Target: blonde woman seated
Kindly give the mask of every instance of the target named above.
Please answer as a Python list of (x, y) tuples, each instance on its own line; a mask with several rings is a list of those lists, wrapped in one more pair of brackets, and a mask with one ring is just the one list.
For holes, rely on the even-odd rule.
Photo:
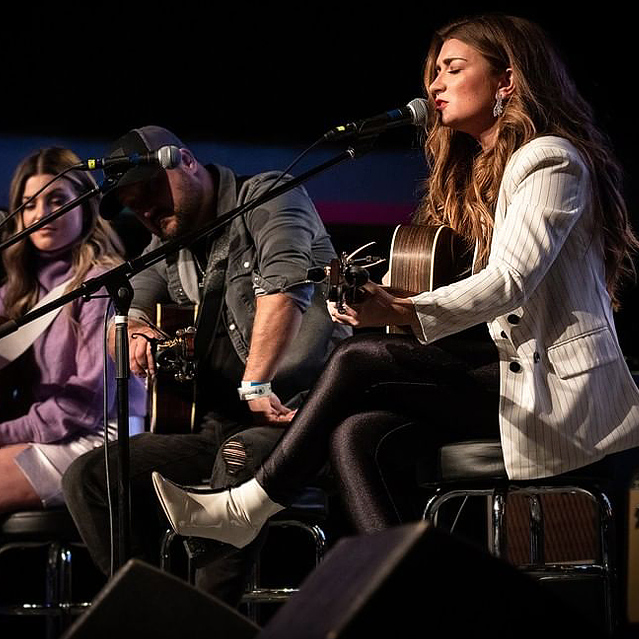
[[(77, 300), (60, 309), (48, 324), (37, 329), (35, 335), (24, 337), (28, 324), (0, 340), (0, 376), (4, 374), (3, 388), (17, 388), (26, 392), (20, 404), (15, 404), (14, 397), (4, 398), (0, 406), (0, 513), (21, 509), (45, 507), (62, 504), (61, 476), (74, 458), (103, 443), (103, 321), (109, 299)], [(2, 255), (5, 279), (0, 292), (0, 317), (2, 321), (19, 318), (40, 302), (52, 300), (121, 262), (122, 246), (114, 232), (98, 215), (98, 200), (92, 199), (73, 209), (5, 250)], [(14, 211), (58, 173), (80, 162), (73, 152), (60, 148), (46, 148), (25, 158), (16, 168), (10, 187), (10, 211)], [(43, 191), (3, 228), (5, 238), (31, 225), (96, 185), (89, 173), (72, 170)], [(143, 430), (146, 410), (146, 392), (141, 382), (135, 378), (130, 385), (130, 428), (136, 432)], [(109, 394), (112, 406), (115, 399), (112, 364), (108, 364)], [(108, 432), (115, 435), (114, 426)]]

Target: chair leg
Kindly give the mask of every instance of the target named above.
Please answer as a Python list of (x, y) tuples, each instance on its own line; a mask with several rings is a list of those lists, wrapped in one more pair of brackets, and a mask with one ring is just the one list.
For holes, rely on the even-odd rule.
[(539, 567), (545, 563), (544, 534), (544, 523), (542, 503), (539, 495), (528, 495), (530, 522), (530, 559), (532, 564)]
[[(297, 592), (298, 588), (260, 588), (260, 562), (259, 557), (252, 572), (248, 588), (243, 597), (242, 603), (248, 607), (248, 617), (256, 622), (258, 616), (257, 603), (281, 603), (287, 600), (293, 593)], [(292, 527), (306, 532), (313, 542), (314, 563), (316, 567), (323, 558), (326, 551), (327, 542), (325, 533), (321, 526), (293, 519), (271, 521), (271, 527)], [(173, 530), (168, 529), (162, 538), (160, 546), (160, 565), (161, 569), (168, 572), (172, 572), (171, 551), (172, 545), (176, 538), (180, 538)], [(194, 566), (189, 557), (188, 566), (188, 577), (189, 583), (194, 584)]]
[(615, 632), (618, 616), (615, 603), (622, 598), (615, 595), (621, 590), (617, 577), (619, 571), (613, 568), (614, 563), (611, 558), (610, 540), (616, 538), (615, 524), (612, 503), (609, 497), (602, 491), (595, 493), (589, 493), (598, 505), (601, 565), (604, 579), (605, 606), (607, 614), (608, 630), (611, 635)]
[(61, 614), (60, 619), (60, 625), (63, 630), (69, 625), (72, 619), (72, 613), (71, 606), (73, 601), (72, 590), (72, 552), (70, 547), (64, 545), (61, 549), (59, 561), (60, 610)]
[(326, 550), (326, 536), (322, 528), (316, 524), (311, 524), (298, 520), (279, 520), (271, 523), (271, 526), (278, 527), (293, 527), (306, 532), (312, 540), (315, 554), (315, 565), (318, 565), (323, 558)]
[[(0, 545), (0, 555), (14, 551), (20, 552), (34, 550), (46, 553), (44, 568), (44, 587), (42, 595), (30, 601), (22, 601), (14, 603), (0, 603), (0, 615), (44, 618), (42, 632), (47, 639), (58, 639), (69, 625), (75, 616), (87, 610), (92, 603), (85, 601), (73, 601), (73, 571), (74, 547), (84, 547), (81, 542), (70, 540), (63, 536), (57, 537), (54, 530), (41, 540), (10, 541)], [(39, 571), (38, 578), (42, 575)]]
[(492, 546), (491, 551), (494, 556), (500, 558), (505, 558), (506, 554), (506, 537), (505, 514), (507, 489), (495, 488), (493, 492), (492, 509)]
[(424, 507), (422, 515), (422, 519), (426, 521), (430, 521), (434, 526), (437, 526), (437, 519), (438, 501), (443, 492), (440, 488), (436, 488), (434, 492), (428, 499)]
[[(49, 545), (48, 550), (45, 578), (45, 596), (44, 607), (50, 613), (54, 611), (59, 605), (60, 599), (59, 569), (61, 546), (58, 542), (54, 542)], [(46, 614), (45, 621), (45, 635), (47, 639), (55, 639), (59, 634), (59, 619), (51, 614)]]
[[(259, 585), (261, 581), (260, 576), (261, 565), (260, 564), (260, 557), (258, 556), (253, 567), (247, 586), (247, 592), (254, 593), (259, 590)], [(259, 624), (259, 612), (258, 607), (259, 603), (251, 600), (245, 601), (246, 611), (246, 616), (252, 621), (257, 624)]]
[(162, 538), (160, 546), (160, 568), (164, 571), (171, 572), (171, 546), (177, 535), (172, 529), (168, 529)]
[[(260, 562), (258, 558), (246, 591), (241, 602), (247, 607), (247, 616), (255, 622), (259, 622), (258, 611), (258, 605), (264, 603), (283, 603), (289, 599), (291, 595), (297, 592), (299, 588), (282, 587), (261, 588)], [(292, 527), (306, 532), (313, 542), (314, 552), (314, 565), (317, 566), (323, 558), (326, 550), (326, 536), (324, 531), (318, 524), (310, 524), (299, 520), (292, 519), (271, 521), (271, 527)]]

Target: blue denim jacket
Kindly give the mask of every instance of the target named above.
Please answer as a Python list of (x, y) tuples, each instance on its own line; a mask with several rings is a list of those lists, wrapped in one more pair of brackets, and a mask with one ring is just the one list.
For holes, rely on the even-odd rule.
[[(312, 202), (303, 187), (296, 188), (235, 218), (231, 223), (230, 229), (224, 312), (228, 335), (239, 358), (246, 363), (254, 318), (256, 295), (284, 292), (295, 301), (304, 313), (300, 330), (294, 342), (289, 348), (273, 382), (274, 390), (283, 399), (309, 388), (336, 342), (350, 334), (350, 329), (332, 322), (325, 306), (325, 285), (303, 284), (309, 268), (327, 265), (335, 255), (330, 239)], [(193, 255), (188, 248), (136, 275), (131, 281), (135, 292), (129, 316), (154, 318), (156, 302), (171, 302), (184, 305), (200, 302), (201, 296)], [(244, 179), (239, 187), (236, 175), (228, 168), (217, 165), (208, 169), (218, 172), (217, 216), (225, 214), (264, 192), (281, 174), (277, 172), (263, 173)], [(161, 240), (155, 236), (144, 252), (152, 251), (161, 244)]]

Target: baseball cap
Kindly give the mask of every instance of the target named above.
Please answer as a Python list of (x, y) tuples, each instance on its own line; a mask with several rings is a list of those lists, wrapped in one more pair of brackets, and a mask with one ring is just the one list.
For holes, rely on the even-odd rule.
[[(180, 148), (186, 147), (182, 141), (170, 131), (160, 126), (149, 125), (139, 128), (133, 129), (116, 140), (109, 148), (108, 158), (153, 152), (164, 146), (171, 145)], [(158, 166), (146, 165), (133, 166), (123, 171), (121, 166), (117, 165), (104, 169), (105, 178), (113, 180), (113, 186), (104, 193), (100, 205), (100, 215), (106, 219), (113, 219), (123, 208), (118, 196), (119, 187), (138, 182), (149, 180), (156, 176), (165, 169)]]

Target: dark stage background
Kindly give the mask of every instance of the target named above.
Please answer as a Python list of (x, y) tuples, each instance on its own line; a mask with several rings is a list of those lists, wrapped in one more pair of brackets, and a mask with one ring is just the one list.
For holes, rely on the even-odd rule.
[[(637, 219), (637, 172), (634, 86), (637, 72), (631, 20), (620, 3), (594, 5), (549, 3), (457, 3), (445, 7), (428, 3), (393, 5), (307, 3), (255, 9), (251, 3), (58, 3), (44, 9), (28, 2), (12, 6), (13, 16), (3, 19), (3, 116), (0, 120), (0, 205), (5, 205), (10, 174), (20, 157), (46, 143), (66, 144), (85, 157), (101, 156), (108, 141), (133, 127), (156, 122), (174, 130), (203, 158), (228, 164), (241, 172), (286, 167), (295, 156), (333, 126), (403, 105), (421, 94), (421, 68), (433, 29), (462, 14), (500, 10), (535, 19), (548, 29), (563, 50), (582, 91), (593, 104), (601, 124), (611, 136), (627, 172), (628, 201), (633, 219)], [(425, 170), (412, 132), (407, 130), (386, 135), (373, 152), (360, 160), (340, 166), (307, 185), (340, 250), (348, 250), (373, 238), (386, 243), (394, 224), (407, 221)], [(624, 311), (617, 316), (620, 334), (627, 355), (639, 355), (635, 334), (637, 306), (635, 288), (627, 288)], [(339, 151), (342, 147), (323, 147), (294, 170), (296, 174)]]

